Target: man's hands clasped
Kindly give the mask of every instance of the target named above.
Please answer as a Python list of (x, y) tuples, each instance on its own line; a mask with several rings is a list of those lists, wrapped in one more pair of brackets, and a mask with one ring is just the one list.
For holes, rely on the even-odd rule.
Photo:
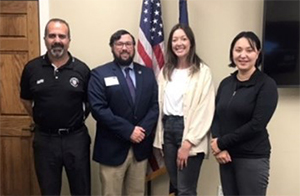
[(135, 127), (130, 137), (131, 141), (134, 143), (138, 143), (142, 142), (145, 138), (146, 137), (146, 133), (145, 129), (141, 128), (143, 127), (136, 126)]

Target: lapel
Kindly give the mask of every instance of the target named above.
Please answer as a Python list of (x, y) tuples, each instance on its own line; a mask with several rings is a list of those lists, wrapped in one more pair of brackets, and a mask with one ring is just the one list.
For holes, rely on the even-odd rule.
[(125, 95), (130, 106), (133, 106), (134, 105), (132, 100), (128, 86), (126, 80), (122, 71), (120, 67), (114, 62), (112, 62), (113, 64), (112, 69), (114, 74), (118, 79), (122, 89)]
[(139, 67), (136, 63), (132, 63), (134, 64), (134, 69), (136, 80), (136, 91), (135, 106), (137, 106), (140, 100), (142, 95), (143, 83), (143, 77), (144, 79), (143, 74), (144, 74), (140, 66)]

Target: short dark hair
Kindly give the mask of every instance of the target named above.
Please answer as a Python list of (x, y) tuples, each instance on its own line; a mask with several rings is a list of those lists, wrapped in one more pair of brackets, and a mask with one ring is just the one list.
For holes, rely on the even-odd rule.
[(132, 35), (127, 31), (122, 29), (115, 32), (115, 33), (111, 35), (109, 43), (110, 47), (113, 47), (113, 45), (115, 42), (116, 41), (120, 39), (122, 35), (129, 34), (131, 37), (133, 41), (133, 43), (134, 47), (136, 43), (134, 38), (133, 35)]
[(65, 20), (58, 18), (54, 18), (50, 19), (47, 23), (45, 27), (44, 35), (44, 39), (47, 35), (48, 33), (48, 25), (52, 22), (57, 22), (62, 23), (66, 25), (68, 29), (68, 36), (69, 40), (71, 38), (70, 33), (70, 29), (69, 25)]
[(233, 50), (236, 43), (239, 39), (244, 37), (245, 38), (247, 39), (249, 43), (251, 48), (260, 51), (259, 55), (257, 61), (256, 59), (255, 67), (259, 67), (261, 65), (262, 59), (261, 48), (261, 44), (259, 39), (255, 33), (251, 31), (243, 31), (236, 35), (236, 36), (233, 40), (230, 47), (230, 52), (229, 56), (230, 58), (230, 62), (229, 67), (236, 67), (236, 66), (233, 60)]

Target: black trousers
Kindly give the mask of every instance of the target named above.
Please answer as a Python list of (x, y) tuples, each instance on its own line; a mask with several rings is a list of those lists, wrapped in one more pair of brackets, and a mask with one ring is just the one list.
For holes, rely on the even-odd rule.
[(177, 116), (164, 116), (163, 120), (164, 132), (164, 143), (163, 147), (165, 164), (170, 178), (171, 183), (174, 189), (176, 196), (197, 196), (197, 190), (198, 180), (200, 173), (201, 166), (204, 158), (204, 153), (199, 153), (195, 156), (189, 156), (187, 165), (183, 170), (179, 170), (177, 166), (177, 161), (178, 151), (181, 146), (183, 133), (184, 125), (183, 117)]
[(91, 193), (90, 154), (90, 147), (91, 139), (88, 133), (86, 126), (83, 126), (82, 128), (66, 135), (50, 134), (41, 132), (36, 127), (33, 143), (35, 167), (38, 180), (42, 195), (60, 195), (62, 182), (62, 171), (64, 166), (69, 183), (70, 191), (72, 195), (90, 195)]

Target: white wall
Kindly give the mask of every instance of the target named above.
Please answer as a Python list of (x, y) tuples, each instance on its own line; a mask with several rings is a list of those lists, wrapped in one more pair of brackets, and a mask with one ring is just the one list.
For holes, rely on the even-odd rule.
[[(111, 34), (121, 28), (128, 29), (137, 39), (142, 0), (61, 0), (46, 0), (49, 4), (49, 8), (41, 5), (41, 18), (61, 17), (70, 23), (72, 40), (70, 50), (73, 55), (83, 60), (92, 68), (111, 60), (112, 57), (108, 43)], [(189, 16), (190, 25), (194, 31), (196, 38), (198, 55), (211, 67), (216, 87), (223, 78), (233, 71), (228, 66), (229, 46), (234, 36), (242, 30), (250, 30), (256, 32), (261, 39), (262, 35), (263, 0), (188, 0)], [(300, 195), (299, 185), (300, 181), (300, 149), (299, 141), (300, 137), (299, 122), (300, 112), (299, 89), (279, 89), (279, 102), (277, 110), (269, 126), (270, 137), (272, 142), (271, 170), (270, 183), (267, 195), (286, 196)], [(198, 189), (199, 195), (217, 195), (217, 186), (219, 185), (218, 166), (211, 155), (203, 164)], [(178, 0), (161, 0), (165, 35), (166, 41), (171, 27), (178, 22)], [(166, 195), (168, 191), (168, 176), (164, 175), (153, 181), (152, 188), (153, 195)], [(92, 162), (92, 191), (94, 195), (100, 195), (100, 186), (97, 163)], [(95, 130), (95, 121), (90, 117), (87, 122), (92, 138), (94, 138)], [(64, 178), (63, 194), (68, 194), (68, 183)], [(45, 24), (41, 24), (42, 32)]]

